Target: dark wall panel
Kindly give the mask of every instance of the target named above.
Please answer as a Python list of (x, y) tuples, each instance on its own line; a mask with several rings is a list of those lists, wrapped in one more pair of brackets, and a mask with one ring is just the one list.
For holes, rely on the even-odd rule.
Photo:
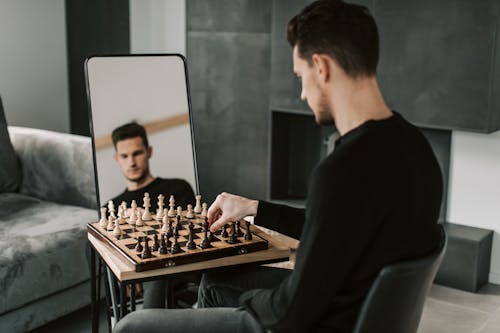
[(266, 196), (268, 180), (267, 157), (269, 110), (270, 30), (271, 2), (250, 0), (226, 1), (211, 1), (187, 0), (187, 57), (193, 113), (200, 188), (201, 192), (208, 201), (212, 201), (219, 192), (226, 191), (259, 198)]

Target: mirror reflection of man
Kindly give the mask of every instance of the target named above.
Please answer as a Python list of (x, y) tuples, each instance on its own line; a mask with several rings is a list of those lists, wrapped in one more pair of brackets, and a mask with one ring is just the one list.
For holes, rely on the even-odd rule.
[[(170, 195), (174, 195), (176, 207), (181, 205), (185, 210), (187, 205), (196, 203), (194, 193), (189, 183), (183, 179), (154, 177), (150, 171), (149, 161), (153, 153), (153, 147), (149, 145), (145, 128), (135, 122), (131, 122), (123, 125), (112, 131), (112, 139), (115, 149), (115, 153), (114, 158), (121, 170), (126, 180), (126, 189), (119, 195), (111, 199), (117, 207), (124, 200), (130, 208), (133, 199), (136, 201), (138, 207), (142, 207), (143, 203), (144, 193), (149, 193), (151, 206), (150, 211), (155, 213), (158, 207), (157, 202), (157, 198), (161, 193), (165, 196), (167, 206)], [(165, 307), (165, 291), (166, 283), (163, 279), (144, 283), (144, 308), (161, 308)], [(189, 281), (197, 281), (200, 277), (194, 276), (183, 280), (181, 284), (176, 283), (182, 287), (184, 283), (190, 283)], [(139, 295), (142, 293), (140, 285), (137, 285)], [(188, 300), (194, 297), (187, 295)]]
[(163, 194), (166, 198), (167, 202), (170, 195), (174, 195), (176, 206), (182, 206), (185, 210), (187, 205), (196, 203), (194, 193), (189, 183), (182, 179), (168, 179), (153, 176), (150, 169), (149, 161), (153, 153), (153, 147), (149, 145), (148, 139), (144, 127), (134, 122), (123, 125), (115, 129), (112, 133), (112, 139), (115, 149), (115, 153), (114, 158), (121, 170), (126, 180), (127, 187), (124, 192), (112, 199), (115, 205), (119, 205), (124, 200), (129, 208), (133, 199), (137, 202), (138, 207), (142, 207), (144, 194), (148, 192), (151, 199), (151, 204), (150, 211), (155, 212), (157, 208), (157, 199), (158, 195)]

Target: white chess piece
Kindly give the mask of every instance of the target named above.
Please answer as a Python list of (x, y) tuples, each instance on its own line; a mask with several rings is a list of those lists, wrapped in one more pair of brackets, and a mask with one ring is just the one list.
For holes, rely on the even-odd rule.
[(131, 209), (130, 213), (129, 224), (134, 225), (135, 225), (137, 218), (136, 211), (137, 213), (137, 205), (135, 200), (133, 200), (131, 204)]
[(106, 228), (108, 223), (107, 216), (106, 218), (106, 213), (107, 209), (105, 207), (101, 207), (100, 210), (101, 214), (101, 218), (99, 222), (99, 224), (102, 228)]
[(115, 222), (115, 226), (113, 230), (113, 235), (117, 236), (122, 234), (122, 231), (120, 227), (119, 219), (116, 219)]
[(119, 206), (118, 207), (118, 211), (117, 216), (118, 216), (117, 220), (119, 224), (123, 224), (124, 223), (123, 214), (123, 206), (121, 205)]
[(122, 218), (124, 218), (124, 219), (128, 217), (127, 210), (127, 203), (124, 201), (123, 200), (121, 204), (122, 208)]
[(194, 213), (198, 214), (202, 212), (201, 199), (201, 195), (196, 195), (196, 204), (194, 208)]
[(168, 211), (164, 210), (164, 213), (162, 221), (163, 223), (161, 231), (164, 233), (166, 233), (168, 230), (168, 217), (167, 212)]
[(106, 228), (106, 230), (111, 231), (114, 229), (115, 223), (115, 218), (111, 216), (110, 216), (108, 220), (108, 224)]
[(150, 221), (152, 218), (150, 211), (151, 210), (149, 210), (151, 206), (150, 201), (149, 193), (146, 192), (144, 195), (143, 202), (144, 212), (142, 215), (142, 220), (145, 221)]
[(159, 220), (163, 217), (164, 203), (164, 198), (165, 198), (161, 193), (158, 197), (158, 208), (156, 216), (156, 219)]
[(139, 227), (144, 225), (144, 224), (141, 213), (142, 212), (138, 211), (136, 212), (137, 216), (136, 225), (137, 226)]
[(207, 216), (208, 212), (208, 207), (207, 203), (203, 203), (202, 207), (201, 217), (205, 218)]
[(115, 211), (115, 209), (114, 204), (112, 200), (109, 200), (108, 203), (108, 207), (109, 217), (111, 217), (116, 218)]
[(190, 219), (194, 218), (194, 214), (192, 205), (188, 203), (187, 208), (186, 218)]
[(177, 215), (179, 215), (182, 219), (182, 213), (183, 211), (181, 206), (178, 206), (177, 209)]
[(175, 217), (175, 200), (173, 195), (171, 195), (169, 201), (169, 206), (170, 208), (168, 212), (168, 217)]

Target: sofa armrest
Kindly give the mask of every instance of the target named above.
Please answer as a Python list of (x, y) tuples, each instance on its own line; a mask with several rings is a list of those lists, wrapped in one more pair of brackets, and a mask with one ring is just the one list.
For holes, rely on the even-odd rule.
[(43, 130), (10, 126), (8, 128), (12, 143), (21, 163), (22, 177), (20, 192), (29, 195), (45, 200), (64, 204), (80, 206), (95, 209), (96, 203), (95, 182), (91, 143), (90, 138), (86, 137)]

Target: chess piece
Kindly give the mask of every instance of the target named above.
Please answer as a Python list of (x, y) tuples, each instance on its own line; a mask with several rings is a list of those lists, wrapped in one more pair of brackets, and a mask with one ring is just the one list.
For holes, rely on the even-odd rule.
[(207, 230), (205, 229), (207, 229), (209, 224), (208, 222), (208, 218), (206, 216), (201, 224), (202, 230), (203, 232)]
[(121, 205), (119, 206), (118, 207), (118, 211), (117, 216), (118, 216), (116, 220), (117, 220), (119, 224), (123, 224), (124, 223), (123, 214), (123, 206)]
[(143, 248), (141, 242), (141, 237), (137, 237), (137, 243), (135, 248), (136, 252), (142, 252), (143, 250)]
[(176, 217), (176, 226), (177, 230), (182, 230), (185, 228), (182, 225), (181, 218), (180, 214), (179, 216), (178, 214)]
[(172, 244), (171, 253), (174, 254), (181, 252), (180, 246), (178, 242), (178, 232), (176, 228), (174, 228), (173, 236), (174, 238), (174, 243)]
[(107, 230), (108, 231), (113, 231), (115, 226), (115, 218), (112, 217), (114, 216), (110, 216), (108, 220), (108, 224), (106, 228)]
[(136, 224), (134, 224), (138, 227), (143, 226), (145, 225), (143, 221), (141, 212), (139, 211), (136, 212), (137, 217)]
[(202, 224), (202, 225), (204, 232), (204, 240), (203, 238), (201, 245), (200, 243), (200, 248), (205, 249), (211, 247), (210, 240), (208, 236), (208, 222), (206, 218)]
[(192, 222), (191, 221), (188, 227), (189, 229), (189, 234), (188, 241), (186, 244), (187, 249), (192, 250), (196, 248), (196, 245), (193, 239), (194, 237), (194, 226)]
[(168, 252), (167, 246), (165, 242), (165, 236), (163, 233), (161, 236), (160, 242), (160, 246), (158, 250), (158, 253), (161, 254), (167, 254)]
[(236, 223), (234, 222), (232, 222), (231, 229), (231, 233), (228, 238), (227, 241), (229, 244), (233, 244), (237, 243), (236, 230)]
[(135, 225), (137, 218), (137, 204), (135, 200), (133, 200), (131, 204), (131, 209), (130, 213), (129, 224), (134, 225)]
[(108, 223), (108, 221), (106, 215), (107, 208), (103, 207), (101, 209), (100, 207), (101, 216), (101, 220), (100, 218), (99, 224), (102, 228), (106, 228)]
[(112, 200), (109, 200), (108, 203), (108, 208), (109, 216), (115, 218), (116, 218), (115, 211), (115, 209), (114, 204)]
[(178, 206), (177, 209), (177, 214), (175, 215), (178, 215), (182, 217), (182, 213), (183, 211), (181, 206)]
[(172, 222), (170, 219), (168, 222), (168, 226), (166, 234), (167, 239), (168, 238), (173, 236), (173, 233)]
[(144, 204), (143, 202), (144, 211), (142, 215), (142, 220), (145, 221), (150, 221), (152, 218), (149, 208), (151, 207), (149, 194), (148, 192), (145, 192), (143, 200)]
[(122, 218), (126, 218), (128, 217), (127, 210), (127, 203), (124, 201), (121, 202), (122, 210)]
[(235, 224), (235, 236), (237, 237), (241, 237), (243, 236), (243, 232), (241, 230), (240, 225), (240, 221), (236, 221)]
[(244, 240), (248, 241), (251, 240), (252, 240), (252, 236), (250, 228), (250, 221), (245, 221), (246, 223), (246, 228), (244, 236)]
[(202, 206), (201, 217), (203, 218), (207, 216), (208, 214), (208, 207), (207, 203), (203, 203)]
[(141, 253), (141, 258), (144, 259), (150, 258), (152, 257), (151, 252), (151, 250), (148, 243), (149, 243), (149, 239), (146, 235), (145, 239), (145, 243), (142, 254)]
[(168, 217), (175, 217), (175, 200), (173, 195), (171, 195), (169, 201), (169, 206), (170, 208), (168, 212)]
[(158, 220), (162, 219), (163, 215), (164, 215), (163, 210), (164, 212), (164, 200), (165, 198), (161, 193), (158, 197), (158, 208), (156, 216), (157, 221)]
[(114, 236), (118, 236), (122, 235), (123, 232), (122, 231), (120, 227), (119, 219), (116, 219), (115, 222), (115, 226), (113, 230), (113, 234)]
[(202, 212), (201, 197), (201, 195), (197, 195), (195, 196), (196, 200), (196, 204), (194, 208), (194, 213), (199, 214)]
[(167, 233), (168, 229), (168, 225), (167, 225), (169, 220), (167, 216), (167, 212), (165, 210), (162, 221), (162, 225), (161, 232), (163, 233)]
[(151, 249), (153, 252), (158, 250), (159, 248), (159, 243), (157, 234), (154, 234), (153, 237), (153, 244)]
[(214, 234), (215, 233), (212, 233), (209, 229), (209, 237), (208, 235), (210, 242), (214, 242), (218, 240)]
[(224, 225), (222, 228), (222, 231), (220, 236), (225, 238), (228, 237), (227, 226), (228, 225)]
[(186, 218), (189, 219), (193, 219), (195, 216), (193, 210), (193, 206), (190, 204), (188, 204), (187, 207)]

